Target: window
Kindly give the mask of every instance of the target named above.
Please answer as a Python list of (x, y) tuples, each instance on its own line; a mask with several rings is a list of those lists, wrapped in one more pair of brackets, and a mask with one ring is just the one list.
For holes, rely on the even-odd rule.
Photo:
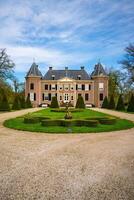
[(73, 96), (71, 96), (71, 100), (73, 100)]
[(69, 97), (68, 94), (65, 94), (65, 101), (68, 101)]
[(45, 100), (48, 100), (48, 93), (45, 93)]
[(104, 89), (104, 83), (99, 83), (99, 89), (102, 90)]
[(44, 102), (44, 92), (42, 95), (42, 99)]
[(48, 84), (45, 84), (45, 90), (48, 90)]
[(55, 84), (52, 84), (51, 89), (53, 90), (57, 89), (56, 88)]
[(48, 96), (48, 100), (51, 101), (51, 93), (49, 93)]
[(69, 85), (67, 84), (65, 84), (64, 87), (65, 90), (69, 90)]
[(103, 101), (103, 93), (100, 93), (100, 101)]
[(34, 93), (30, 93), (30, 95), (29, 98), (30, 96), (30, 101), (34, 101)]
[(52, 80), (55, 80), (55, 75), (52, 75)]
[(81, 96), (80, 92), (78, 95), (79, 96)]
[(62, 100), (62, 96), (60, 96), (60, 100)]
[(55, 97), (55, 94), (53, 93), (52, 92), (51, 97)]
[(91, 85), (89, 83), (89, 90), (91, 90)]
[(89, 89), (89, 85), (87, 84), (85, 84), (85, 90), (88, 91)]
[(87, 92), (85, 95), (85, 101), (88, 101), (89, 97), (89, 94)]
[(78, 80), (81, 80), (81, 75), (78, 75)]
[(76, 85), (76, 90), (78, 90), (78, 85)]
[(33, 90), (34, 88), (34, 84), (32, 82), (30, 85), (30, 89)]
[(59, 85), (59, 89), (62, 90), (63, 88), (63, 86), (61, 85)]
[(80, 84), (78, 84), (78, 90), (81, 90), (82, 89), (82, 85)]
[(85, 90), (85, 86), (86, 85), (82, 84), (82, 90)]
[(74, 90), (74, 87), (72, 83), (70, 86), (71, 91), (72, 90)]
[(51, 85), (49, 85), (49, 90), (51, 90)]
[(34, 101), (36, 101), (36, 93), (34, 93)]

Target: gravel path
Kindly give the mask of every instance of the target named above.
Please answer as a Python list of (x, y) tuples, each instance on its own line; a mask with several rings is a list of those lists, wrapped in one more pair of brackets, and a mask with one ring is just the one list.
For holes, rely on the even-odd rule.
[[(118, 200), (134, 200), (134, 129), (106, 133), (65, 135), (63, 134), (44, 134), (25, 132), (6, 128), (0, 125), (0, 199), (3, 200), (41, 200)], [(0, 119), (1, 123), (5, 119), (23, 114), (28, 111), (19, 111), (12, 113), (0, 114)]]
[(119, 117), (120, 118), (129, 120), (134, 122), (134, 114), (122, 112), (117, 111), (113, 110), (104, 109), (100, 108), (91, 108), (92, 110), (104, 113)]

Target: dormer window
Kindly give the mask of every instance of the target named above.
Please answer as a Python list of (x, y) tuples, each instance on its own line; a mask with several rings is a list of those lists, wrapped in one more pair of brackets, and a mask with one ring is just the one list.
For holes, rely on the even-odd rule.
[(55, 80), (55, 75), (52, 75), (52, 80)]
[(81, 80), (81, 75), (78, 75), (78, 80)]

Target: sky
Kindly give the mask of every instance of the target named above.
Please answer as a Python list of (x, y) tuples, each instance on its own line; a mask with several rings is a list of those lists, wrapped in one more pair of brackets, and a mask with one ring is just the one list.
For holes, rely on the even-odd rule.
[(0, 48), (6, 48), (7, 53), (16, 65), (15, 68), (15, 73), (19, 80), (23, 81), (26, 74), (34, 60), (39, 66), (39, 68), (44, 75), (50, 65), (55, 69), (64, 69), (65, 65), (72, 69), (78, 69), (82, 66), (85, 66), (86, 70), (91, 73), (96, 63), (100, 60), (106, 68), (114, 67), (115, 68), (120, 68), (119, 62), (122, 58), (125, 52), (124, 51), (125, 47), (134, 42), (134, 0), (0, 0)]

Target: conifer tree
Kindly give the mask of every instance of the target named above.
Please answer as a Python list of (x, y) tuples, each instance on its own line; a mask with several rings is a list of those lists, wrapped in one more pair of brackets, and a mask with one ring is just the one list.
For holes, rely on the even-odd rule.
[(58, 101), (57, 102), (57, 97), (55, 96), (53, 97), (52, 98), (52, 99), (50, 107), (53, 108), (59, 108)]
[(80, 108), (84, 109), (85, 108), (85, 104), (82, 96), (78, 96), (78, 98), (76, 104), (76, 108)]
[(132, 94), (130, 99), (128, 105), (127, 111), (130, 112), (134, 112), (134, 95)]
[(21, 108), (20, 99), (18, 95), (15, 95), (14, 101), (12, 107), (13, 110), (20, 110)]
[(122, 111), (125, 110), (125, 107), (122, 96), (121, 94), (118, 99), (117, 106), (116, 105), (116, 110)]
[(32, 108), (32, 103), (31, 103), (29, 95), (28, 94), (25, 105), (27, 109), (28, 108)]
[(7, 98), (5, 91), (2, 89), (1, 90), (0, 104), (0, 111), (10, 111), (10, 108)]
[(109, 106), (109, 104), (107, 96), (106, 95), (102, 104), (102, 108), (108, 108)]
[(22, 109), (26, 108), (26, 107), (25, 103), (26, 104), (24, 96), (21, 96), (20, 98), (20, 102), (21, 108), (24, 108)]
[(111, 109), (115, 109), (115, 103), (113, 95), (111, 95), (108, 108)]

